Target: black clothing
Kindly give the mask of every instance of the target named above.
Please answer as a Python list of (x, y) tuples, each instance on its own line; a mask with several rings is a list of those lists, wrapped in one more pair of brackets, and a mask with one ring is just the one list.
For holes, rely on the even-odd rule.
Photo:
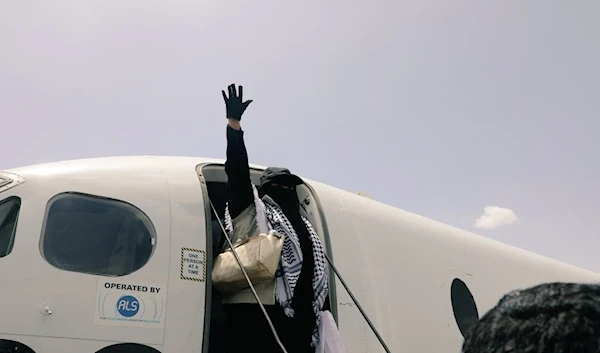
[[(300, 216), (298, 199), (296, 194), (283, 194), (284, 190), (278, 188), (277, 192), (270, 189), (268, 193), (282, 209), (292, 225), (298, 236), (303, 256), (303, 264), (292, 301), (292, 306), (295, 311), (294, 318), (288, 318), (278, 304), (271, 306), (265, 306), (286, 349), (290, 352), (314, 352), (314, 348), (310, 347), (312, 333), (315, 326), (315, 317), (312, 305), (314, 297), (312, 282), (314, 263), (312, 244), (309, 233)], [(259, 306), (255, 304), (232, 304), (226, 305), (227, 319), (227, 332), (233, 337), (229, 339), (230, 345), (226, 352), (236, 352), (238, 348), (231, 346), (240, 343), (245, 350), (259, 350), (266, 353), (280, 351)], [(239, 131), (227, 126), (227, 160), (225, 164), (225, 169), (228, 176), (227, 193), (230, 215), (233, 219), (254, 202), (247, 153), (243, 138), (243, 131)], [(274, 351), (266, 347), (271, 341)], [(252, 342), (256, 342), (257, 347), (248, 347)]]
[(291, 173), (287, 168), (273, 167), (266, 168), (260, 178), (260, 189), (266, 186), (270, 183), (276, 181), (281, 184), (292, 186), (303, 184), (303, 182), (301, 178)]
[[(266, 319), (260, 307), (255, 304), (232, 304), (225, 306), (226, 314), (226, 332), (227, 337), (225, 345), (225, 353), (251, 352), (270, 353), (280, 353), (281, 350), (274, 337)], [(307, 344), (306, 335), (300, 334), (295, 318), (290, 318), (286, 316), (280, 306), (276, 305), (265, 305), (265, 308), (274, 326), (281, 341), (286, 349), (290, 353), (314, 353), (314, 348), (310, 346), (310, 339)]]
[(296, 285), (292, 302), (292, 307), (295, 312), (295, 319), (302, 323), (299, 334), (311, 336), (315, 323), (314, 311), (312, 307), (312, 302), (314, 298), (314, 293), (312, 285), (314, 262), (312, 243), (309, 233), (301, 217), (299, 210), (299, 204), (295, 188), (291, 190), (272, 188), (271, 193), (268, 195), (273, 197), (275, 202), (281, 207), (284, 213), (292, 225), (298, 236), (303, 258), (302, 268)]
[(229, 98), (224, 90), (222, 93), (223, 97), (226, 107), (226, 114), (227, 118), (228, 118), (240, 121), (242, 116), (244, 112), (248, 106), (253, 100), (249, 100), (243, 103), (243, 87), (239, 85), (239, 95), (236, 91), (235, 84), (228, 85)]
[(244, 132), (240, 129), (239, 131), (227, 126), (227, 159), (225, 163), (225, 170), (228, 177), (227, 188), (227, 200), (229, 204), (229, 210), (231, 218), (233, 219), (254, 202), (254, 199), (251, 182), (249, 165), (247, 153), (243, 137)]
[(296, 188), (294, 187), (287, 189), (270, 185), (268, 185), (260, 191), (265, 194), (272, 198), (280, 207), (286, 216), (290, 215), (299, 214), (300, 205), (298, 200)]

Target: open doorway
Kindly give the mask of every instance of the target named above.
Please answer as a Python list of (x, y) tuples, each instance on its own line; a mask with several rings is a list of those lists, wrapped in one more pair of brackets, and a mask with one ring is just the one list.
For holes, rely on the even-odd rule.
[[(208, 353), (222, 352), (225, 339), (231, 334), (224, 331), (225, 316), (221, 302), (223, 297), (218, 291), (213, 288), (211, 277), (213, 261), (218, 254), (225, 241), (217, 218), (212, 211), (208, 198), (212, 201), (217, 211), (219, 219), (223, 222), (225, 209), (227, 176), (223, 164), (204, 164), (198, 166), (196, 170), (202, 186), (205, 202), (207, 237), (207, 272), (205, 314), (203, 352)], [(299, 200), (304, 214), (310, 221), (320, 238), (325, 248), (326, 253), (331, 259), (331, 250), (326, 222), (316, 194), (309, 185), (304, 184), (297, 187)], [(328, 308), (337, 319), (337, 310), (335, 294), (335, 280), (330, 270), (329, 279), (329, 303)], [(263, 170), (250, 168), (251, 181), (257, 186)]]

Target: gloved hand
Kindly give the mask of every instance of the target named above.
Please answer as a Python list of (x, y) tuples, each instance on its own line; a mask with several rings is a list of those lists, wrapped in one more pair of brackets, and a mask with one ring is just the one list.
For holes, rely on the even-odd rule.
[(240, 84), (239, 89), (239, 96), (237, 95), (236, 90), (235, 84), (231, 84), (228, 88), (229, 94), (228, 98), (226, 94), (222, 89), (222, 93), (226, 106), (226, 115), (228, 119), (234, 119), (240, 121), (242, 115), (252, 100), (249, 100), (245, 102), (242, 101), (243, 95), (243, 88)]

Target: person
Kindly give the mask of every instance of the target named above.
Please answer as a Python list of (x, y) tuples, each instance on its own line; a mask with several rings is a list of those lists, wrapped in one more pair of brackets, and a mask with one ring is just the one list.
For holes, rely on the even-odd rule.
[[(244, 141), (244, 132), (241, 128), (241, 117), (252, 100), (243, 101), (243, 87), (239, 85), (239, 94), (234, 83), (228, 87), (228, 94), (222, 91), (226, 107), (227, 126), (226, 130), (227, 142), (225, 170), (228, 178), (225, 218), (226, 229), (233, 242), (243, 237), (258, 233), (257, 209), (264, 210), (269, 224), (275, 230), (285, 235), (282, 256), (275, 279), (253, 285), (271, 320), (282, 343), (288, 352), (306, 353), (313, 352), (318, 341), (318, 328), (321, 310), (328, 310), (328, 280), (322, 245), (312, 225), (301, 213), (296, 187), (304, 182), (286, 168), (269, 167), (262, 173), (258, 190), (252, 183), (247, 152)], [(226, 313), (225, 326), (230, 338), (226, 340), (226, 352), (256, 351), (267, 352), (282, 352), (250, 288), (223, 298), (224, 309)], [(267, 143), (277, 144), (276, 139), (268, 138)]]
[(466, 333), (462, 349), (462, 353), (529, 352), (558, 353), (595, 353), (600, 351), (600, 286), (593, 284), (563, 283), (545, 283), (522, 290), (513, 291), (507, 294)]

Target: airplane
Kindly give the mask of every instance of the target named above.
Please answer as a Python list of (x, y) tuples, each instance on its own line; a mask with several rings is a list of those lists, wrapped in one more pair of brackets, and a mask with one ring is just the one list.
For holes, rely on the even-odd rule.
[[(210, 206), (209, 199), (223, 216), (226, 177), (223, 159), (169, 156), (119, 156), (73, 160), (26, 166), (0, 172), (0, 348), (0, 352), (57, 353), (151, 353), (162, 352), (217, 353), (225, 339), (235, 339), (235, 333), (223, 332), (220, 296), (211, 285), (212, 264), (220, 236), (217, 216)], [(597, 273), (566, 264), (453, 227), (320, 182), (307, 180), (297, 190), (303, 211), (315, 227), (334, 266), (329, 268), (331, 308), (348, 353), (385, 351), (377, 333), (391, 352), (459, 352), (467, 330), (508, 291), (551, 281), (596, 283), (600, 278)], [(257, 184), (263, 166), (251, 165), (251, 179)], [(341, 278), (331, 271), (335, 266)]]

